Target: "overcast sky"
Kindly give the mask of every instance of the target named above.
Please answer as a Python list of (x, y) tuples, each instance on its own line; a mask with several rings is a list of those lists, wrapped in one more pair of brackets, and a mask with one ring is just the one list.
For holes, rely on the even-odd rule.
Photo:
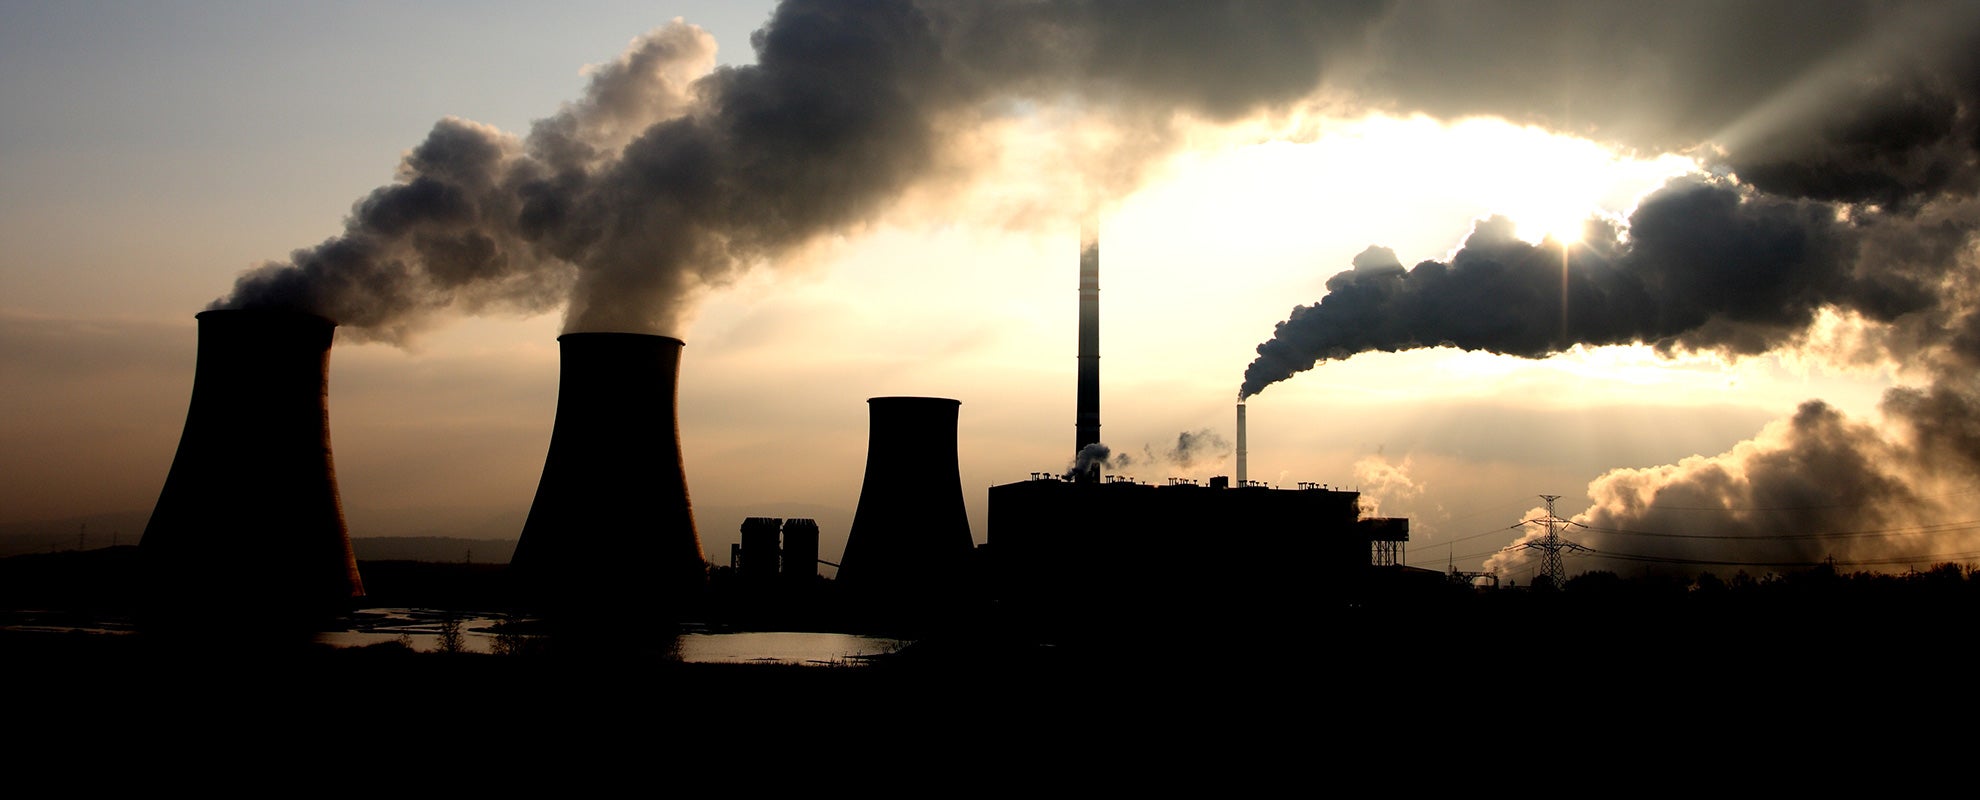
[[(628, 3), (0, 3), (0, 523), (150, 509), (169, 467), (191, 393), (197, 312), (214, 304), (310, 307), (342, 322), (331, 360), (330, 411), (338, 479), (354, 537), (438, 531), (514, 537), (539, 477), (556, 403), (557, 335), (566, 330), (629, 330), (683, 338), (679, 428), (704, 550), (722, 564), (743, 515), (816, 514), (828, 560), (841, 548), (864, 468), (868, 397), (922, 394), (960, 399), (960, 465), (974, 538), (986, 540), (986, 487), (1065, 468), (1072, 454), (1079, 220), (1100, 219), (1103, 440), (1122, 458), (1107, 471), (1152, 483), (1232, 474), (1235, 396), (1247, 390), (1251, 478), (1359, 489), (1378, 514), (1411, 518), (1410, 563), (1532, 577), (1518, 525), (1550, 493), (1581, 543), (1616, 557), (1571, 568), (1767, 571), (1828, 556), (1884, 570), (1980, 554), (1972, 507), (1980, 448), (1975, 267), (1975, 15), (1957, 3), (1285, 3), (986, 3), (982, 4)], [(411, 276), (339, 294), (308, 282), (354, 248)], [(437, 241), (476, 242), (485, 258), (456, 264)], [(1208, 542), (1214, 557), (1247, 558), (1244, 540)]]

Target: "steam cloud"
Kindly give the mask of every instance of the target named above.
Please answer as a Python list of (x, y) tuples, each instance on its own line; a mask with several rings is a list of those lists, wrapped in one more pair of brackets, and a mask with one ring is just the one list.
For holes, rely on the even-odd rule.
[(1231, 443), (1211, 430), (1206, 428), (1193, 431), (1182, 431), (1177, 434), (1174, 445), (1157, 452), (1152, 444), (1143, 444), (1139, 457), (1125, 452), (1117, 452), (1104, 443), (1093, 443), (1082, 448), (1067, 466), (1062, 477), (1072, 481), (1079, 475), (1099, 470), (1120, 470), (1139, 464), (1151, 467), (1166, 464), (1182, 469), (1188, 469), (1200, 463), (1228, 457), (1232, 451)]
[(619, 60), (596, 71), (584, 96), (517, 138), (466, 120), (444, 119), (401, 163), (397, 180), (357, 202), (341, 235), (244, 274), (215, 307), (288, 307), (324, 314), (359, 336), (401, 342), (442, 312), (539, 311), (566, 305), (566, 330), (676, 331), (698, 293), (825, 234), (868, 222), (918, 183), (966, 176), (969, 160), (958, 152), (983, 119), (1014, 114), (1012, 100), (1062, 101), (1132, 131), (1119, 151), (1092, 163), (1089, 185), (1131, 184), (1141, 158), (1164, 147), (1178, 119), (1229, 120), (1296, 100), (1316, 90), (1323, 50), (1351, 36), (1371, 17), (1372, 7), (1322, 8), (1303, 3), (1145, 5), (1107, 2), (920, 3), (900, 0), (854, 3), (790, 0), (752, 38), (757, 64), (712, 70), (714, 42), (704, 31), (677, 20), (639, 38)]
[[(1980, 71), (1976, 9), (1949, 3), (1873, 4), (1834, 2), (1806, 26), (1783, 25), (1768, 4), (1685, 4), (1631, 9), (1602, 5), (1401, 3), (1376, 26), (1371, 42), (1410, 43), (1415, 59), (1364, 72), (1365, 90), (1441, 117), (1482, 112), (1651, 149), (1688, 149), (1712, 162), (1723, 177), (1676, 180), (1645, 200), (1625, 223), (1593, 221), (1584, 247), (1520, 243), (1504, 219), (1484, 219), (1449, 263), (1426, 261), (1406, 270), (1390, 250), (1372, 246), (1332, 279), (1321, 302), (1295, 308), (1244, 372), (1243, 397), (1325, 361), (1367, 352), (1445, 345), (1538, 359), (1575, 345), (1648, 343), (1666, 351), (1713, 351), (1736, 357), (1790, 349), (1817, 350), (1811, 339), (1824, 324), (1851, 332), (1823, 354), (1845, 362), (1897, 364), (1925, 382), (1888, 391), (1879, 421), (1855, 421), (1817, 400), (1725, 453), (1661, 467), (1613, 470), (1589, 485), (1593, 508), (1576, 519), (1575, 539), (1608, 557), (1603, 568), (1681, 571), (1804, 566), (1830, 556), (1863, 566), (1980, 557), (1980, 522), (1967, 510), (1980, 478), (1980, 317), (1975, 248), (1980, 212)], [(1508, 551), (1485, 564), (1502, 571), (1529, 556)], [(1531, 47), (1506, 47), (1525, 34)]]

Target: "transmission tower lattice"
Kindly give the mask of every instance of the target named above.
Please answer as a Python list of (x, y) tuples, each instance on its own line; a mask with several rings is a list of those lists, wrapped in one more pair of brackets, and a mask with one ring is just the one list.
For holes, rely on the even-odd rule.
[(1538, 495), (1548, 504), (1546, 517), (1526, 520), (1520, 524), (1545, 524), (1547, 532), (1543, 539), (1518, 543), (1510, 549), (1531, 549), (1541, 551), (1541, 576), (1547, 579), (1552, 587), (1557, 589), (1563, 586), (1566, 578), (1561, 554), (1563, 550), (1588, 552), (1588, 548), (1562, 538), (1559, 531), (1572, 523), (1557, 516), (1554, 511), (1554, 503), (1561, 496), (1549, 495)]

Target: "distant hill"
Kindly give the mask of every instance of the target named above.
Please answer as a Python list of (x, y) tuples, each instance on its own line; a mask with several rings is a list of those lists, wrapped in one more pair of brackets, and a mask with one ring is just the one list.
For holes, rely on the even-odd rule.
[[(354, 554), (360, 560), (400, 560), (451, 563), (507, 563), (513, 555), (521, 521), (511, 521), (508, 515), (495, 515), (433, 531), (432, 535), (352, 536)], [(0, 523), (0, 558), (24, 555), (98, 550), (115, 546), (138, 545), (151, 513), (147, 510), (116, 512), (52, 520)], [(507, 537), (479, 535), (500, 532)]]
[(30, 554), (99, 549), (119, 545), (136, 545), (150, 517), (149, 509), (142, 511), (111, 512), (62, 519), (0, 523), (0, 557)]
[(406, 536), (402, 537), (372, 537), (351, 539), (353, 550), (358, 561), (384, 561), (388, 560), (448, 563), (507, 564), (512, 557), (517, 543), (515, 539), (478, 539), (432, 536)]
[[(358, 560), (402, 560), (447, 563), (506, 563), (512, 557), (528, 508), (502, 510), (442, 508), (378, 510), (346, 506), (345, 515)], [(149, 509), (26, 522), (0, 523), (0, 558), (18, 555), (86, 550), (138, 543), (150, 516)], [(846, 508), (786, 502), (770, 502), (759, 504), (696, 507), (695, 518), (707, 561), (716, 565), (728, 565), (731, 545), (740, 541), (739, 526), (749, 516), (814, 518), (820, 526), (819, 558), (836, 563), (842, 554), (854, 513)], [(834, 576), (835, 568), (820, 565), (821, 575)]]

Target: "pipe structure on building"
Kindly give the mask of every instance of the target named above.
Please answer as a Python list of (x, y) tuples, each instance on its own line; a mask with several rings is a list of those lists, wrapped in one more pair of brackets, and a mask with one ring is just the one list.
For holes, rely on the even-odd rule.
[(679, 623), (705, 587), (706, 567), (685, 480), (677, 418), (678, 373), (683, 341), (666, 336), (590, 331), (559, 336), (561, 363), (558, 402), (551, 440), (539, 486), (511, 562), (527, 605), (563, 629), (616, 625), (628, 620)]
[(836, 579), (838, 586), (869, 610), (883, 610), (890, 614), (931, 609), (964, 588), (973, 544), (961, 489), (957, 438), (960, 400), (930, 397), (877, 397), (869, 399), (870, 437), (863, 486)]
[(327, 412), (328, 359), (336, 322), (297, 310), (208, 310), (199, 314), (197, 359), (188, 414), (170, 471), (139, 543), (146, 577), (146, 622), (171, 627), (203, 625), (225, 619), (233, 630), (244, 620), (263, 630), (314, 628), (349, 610), (365, 592), (350, 542), (334, 470)]

